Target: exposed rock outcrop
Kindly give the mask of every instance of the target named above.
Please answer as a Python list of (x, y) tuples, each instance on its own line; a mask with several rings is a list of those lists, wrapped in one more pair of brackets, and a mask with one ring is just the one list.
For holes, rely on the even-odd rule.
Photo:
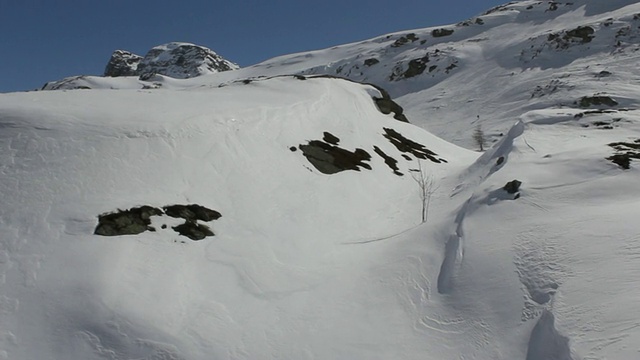
[(124, 50), (116, 50), (112, 55), (105, 69), (104, 74), (105, 77), (137, 76), (137, 69), (139, 64), (143, 57)]
[(327, 175), (338, 173), (347, 170), (351, 170), (360, 171), (360, 168), (371, 170), (371, 166), (365, 162), (371, 160), (371, 155), (365, 150), (358, 148), (353, 151), (346, 150), (338, 146), (339, 138), (328, 132), (324, 132), (323, 141), (317, 140), (312, 140), (305, 144), (299, 145), (299, 148), (310, 163), (319, 171)]
[(199, 220), (208, 222), (219, 219), (222, 215), (217, 211), (213, 210), (197, 204), (192, 204), (188, 205), (172, 205), (163, 207), (165, 214), (171, 217), (178, 218), (182, 218), (189, 221), (194, 221)]
[(130, 235), (140, 234), (148, 230), (153, 231), (151, 227), (151, 216), (162, 215), (162, 210), (149, 206), (142, 206), (124, 210), (120, 210), (116, 212), (100, 215), (98, 218), (99, 223), (94, 232), (97, 235), (107, 236)]
[(607, 158), (609, 160), (626, 170), (630, 169), (631, 159), (640, 160), (640, 139), (637, 139), (632, 142), (619, 142), (611, 143), (608, 145), (614, 149), (617, 152), (613, 155)]
[(239, 69), (237, 65), (223, 58), (208, 48), (192, 44), (175, 42), (154, 47), (143, 57), (124, 50), (116, 50), (112, 55), (110, 60), (105, 69), (104, 76), (114, 77), (123, 76), (139, 76), (143, 78), (150, 78), (154, 73), (180, 79), (190, 78), (206, 74)]
[(390, 128), (384, 128), (385, 134), (382, 135), (389, 140), (400, 152), (407, 153), (412, 155), (419, 159), (427, 160), (427, 159), (435, 163), (447, 163), (445, 159), (438, 157), (438, 154), (428, 149), (423, 145), (407, 138), (395, 130)]
[[(185, 223), (171, 227), (174, 231), (193, 240), (201, 240), (209, 236), (214, 236), (214, 234), (208, 226), (197, 222), (202, 221), (208, 222), (219, 219), (221, 215), (218, 211), (196, 204), (188, 205), (172, 205), (164, 206), (162, 209), (146, 205), (125, 210), (119, 210), (114, 212), (103, 214), (98, 216), (98, 224), (94, 232), (95, 235), (107, 236), (134, 235), (149, 231), (154, 232), (158, 230), (152, 226), (151, 217), (157, 216), (167, 215), (171, 217), (185, 219)], [(167, 229), (166, 224), (162, 224), (161, 229)]]

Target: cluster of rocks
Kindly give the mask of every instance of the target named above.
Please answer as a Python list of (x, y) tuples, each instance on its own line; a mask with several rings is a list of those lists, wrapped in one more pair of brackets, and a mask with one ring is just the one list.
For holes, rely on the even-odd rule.
[(620, 142), (610, 143), (609, 146), (613, 148), (616, 152), (615, 154), (607, 158), (609, 160), (616, 164), (621, 168), (626, 170), (630, 169), (631, 159), (640, 160), (640, 139), (637, 139), (632, 142)]
[[(191, 204), (187, 205), (169, 205), (162, 208), (159, 208), (146, 205), (125, 210), (118, 210), (114, 212), (103, 214), (98, 216), (98, 224), (94, 231), (94, 235), (109, 236), (134, 235), (149, 231), (154, 232), (158, 230), (150, 224), (152, 216), (160, 216), (165, 215), (175, 218), (181, 218), (186, 221), (182, 224), (172, 227), (174, 231), (193, 240), (201, 240), (209, 236), (214, 236), (214, 234), (208, 226), (203, 224), (198, 223), (198, 221), (208, 222), (219, 219), (221, 215), (218, 211), (207, 208), (197, 204)], [(166, 224), (163, 224), (161, 228), (166, 229)]]
[(458, 59), (448, 55), (443, 51), (435, 49), (418, 58), (411, 59), (407, 62), (400, 62), (393, 68), (392, 73), (389, 77), (390, 82), (391, 81), (411, 78), (422, 74), (426, 71), (433, 76), (436, 73), (441, 72), (448, 74), (454, 69), (458, 67)]
[[(325, 131), (322, 140), (312, 140), (305, 144), (290, 147), (290, 150), (294, 152), (300, 149), (309, 162), (319, 171), (325, 174), (335, 174), (347, 170), (360, 171), (361, 167), (370, 171), (372, 166), (367, 163), (371, 160), (371, 155), (365, 149), (357, 148), (353, 151), (342, 148), (338, 146), (340, 140), (337, 136)], [(407, 138), (394, 129), (388, 128), (382, 128), (385, 132), (384, 137), (401, 152), (404, 159), (411, 162), (413, 159), (410, 155), (417, 159), (424, 160), (429, 160), (435, 163), (446, 163), (447, 161), (434, 152), (428, 149), (423, 145)], [(386, 165), (392, 170), (395, 175), (401, 176), (405, 175), (399, 171), (398, 160), (387, 154), (379, 147), (375, 145), (373, 147), (374, 152), (383, 159)]]

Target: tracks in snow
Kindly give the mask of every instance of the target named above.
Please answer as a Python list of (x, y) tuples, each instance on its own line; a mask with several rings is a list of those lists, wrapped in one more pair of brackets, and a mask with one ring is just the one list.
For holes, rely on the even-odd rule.
[[(522, 317), (523, 321), (539, 317), (529, 337), (526, 360), (572, 360), (568, 338), (560, 334), (555, 328), (555, 318), (552, 312), (552, 300), (560, 284), (554, 276), (560, 269), (558, 263), (553, 261), (554, 249), (548, 249), (535, 242), (521, 245), (516, 251), (514, 262), (518, 276), (525, 292), (525, 301)], [(498, 200), (507, 198), (494, 194), (503, 190), (497, 190), (488, 194), (484, 191), (477, 193), (473, 190), (505, 166), (512, 150), (514, 140), (523, 134), (525, 127), (524, 122), (518, 121), (498, 144), (478, 158), (459, 178), (466, 180), (453, 190), (451, 197), (467, 194), (467, 199), (458, 210), (446, 243), (444, 254), (437, 281), (437, 289), (440, 294), (456, 296), (455, 280), (457, 272), (463, 261), (465, 246), (464, 221), (466, 217), (487, 204), (491, 204)], [(464, 292), (463, 288), (458, 292)]]

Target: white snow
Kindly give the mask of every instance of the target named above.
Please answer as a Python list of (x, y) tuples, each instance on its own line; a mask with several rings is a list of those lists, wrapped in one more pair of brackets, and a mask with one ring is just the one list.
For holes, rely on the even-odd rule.
[[(550, 2), (519, 1), (473, 19), (468, 26), (444, 26), (456, 30), (450, 37), (431, 37), (433, 28), (414, 30), (320, 51), (282, 56), (252, 67), (184, 80), (161, 76), (151, 79), (85, 77), (68, 81), (69, 88), (82, 85), (93, 89), (4, 94), (0, 98), (0, 359), (524, 359), (528, 360), (637, 359), (640, 355), (640, 247), (638, 159), (626, 170), (606, 159), (617, 152), (607, 144), (640, 140), (637, 70), (640, 33), (624, 28), (640, 26), (640, 5), (633, 1), (574, 1), (549, 11)], [(222, 218), (211, 223), (215, 236), (194, 242), (170, 230), (178, 222), (165, 216), (152, 219), (157, 232), (115, 237), (93, 236), (98, 214), (141, 205), (161, 205), (197, 203), (221, 211)], [(362, 148), (371, 154), (370, 169), (323, 175), (294, 147), (322, 138), (325, 131), (339, 137), (342, 149)], [(437, 182), (426, 223), (420, 223), (419, 189), (410, 175), (418, 160), (407, 160), (384, 136), (384, 128), (392, 128), (448, 160), (440, 165), (427, 160), (420, 164)], [(404, 108), (413, 126), (379, 113), (371, 97), (381, 95), (373, 87), (339, 79), (275, 76), (296, 73), (335, 73), (342, 66), (341, 75), (382, 85)], [(593, 41), (555, 50), (547, 36), (588, 25), (597, 30)], [(389, 80), (394, 67), (404, 73), (410, 60), (430, 54), (430, 65), (458, 65), (449, 72), (436, 70), (405, 79)], [(484, 129), (491, 147), (483, 153), (475, 152), (471, 134), (478, 124)], [(619, 105), (580, 108), (583, 96), (611, 96)], [(373, 150), (375, 145), (397, 160), (402, 176), (397, 176)], [(410, 33), (427, 42), (391, 47), (401, 36)], [(501, 188), (514, 178), (522, 182), (518, 198)], [(374, 56), (381, 62), (364, 68), (361, 62)]]

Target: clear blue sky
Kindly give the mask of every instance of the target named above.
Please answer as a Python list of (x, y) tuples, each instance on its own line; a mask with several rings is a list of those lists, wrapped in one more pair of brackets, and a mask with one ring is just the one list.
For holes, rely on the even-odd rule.
[(125, 0), (0, 0), (0, 92), (37, 89), (46, 82), (74, 75), (101, 75), (112, 52), (119, 48), (143, 55), (153, 46), (173, 41), (191, 42), (208, 47), (224, 57), (243, 66), (251, 65), (275, 56), (327, 47), (365, 39), (391, 32), (453, 23), (469, 18), (507, 0), (459, 0), (441, 1), (419, 0), (325, 0), (321, 1), (287, 0), (171, 1), (165, 0), (147, 1)]

